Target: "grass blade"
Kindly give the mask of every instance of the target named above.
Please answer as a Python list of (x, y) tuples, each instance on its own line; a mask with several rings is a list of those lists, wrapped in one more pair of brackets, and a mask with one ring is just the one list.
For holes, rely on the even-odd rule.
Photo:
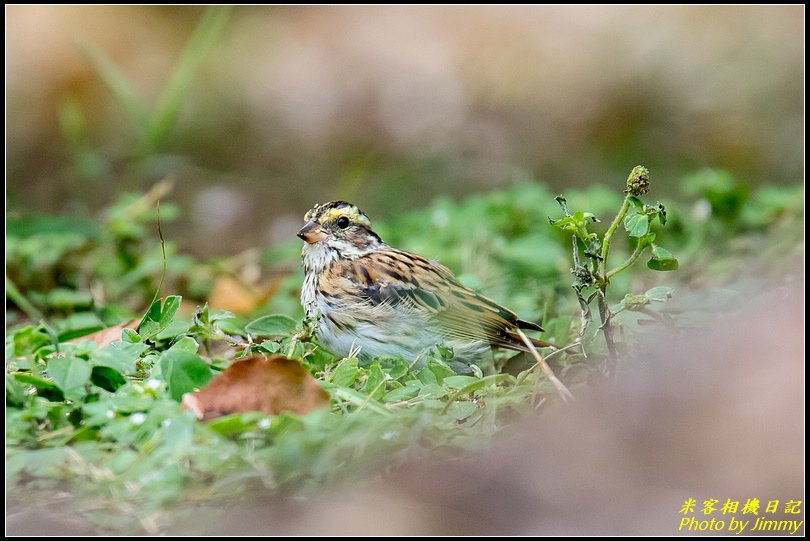
[(136, 131), (140, 134), (144, 134), (149, 124), (149, 112), (135, 91), (135, 87), (129, 79), (102, 50), (89, 43), (76, 45), (79, 51), (88, 61), (96, 73), (125, 111)]
[(178, 116), (180, 108), (196, 72), (203, 61), (216, 42), (231, 12), (231, 7), (218, 6), (207, 9), (188, 42), (177, 64), (161, 94), (150, 121), (148, 130), (144, 133), (138, 146), (142, 153), (147, 153), (155, 149), (162, 143)]

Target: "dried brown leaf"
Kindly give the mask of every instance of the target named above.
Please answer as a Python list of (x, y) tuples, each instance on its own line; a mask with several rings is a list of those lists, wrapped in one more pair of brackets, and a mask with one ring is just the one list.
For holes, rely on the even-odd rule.
[(138, 320), (132, 320), (112, 327), (107, 328), (88, 335), (76, 338), (69, 341), (69, 343), (77, 343), (92, 339), (97, 345), (97, 349), (101, 349), (114, 342), (122, 339), (122, 331), (128, 328), (134, 330), (138, 323)]
[(328, 394), (300, 363), (280, 355), (267, 356), (255, 356), (236, 362), (217, 376), (207, 385), (194, 393), (187, 393), (183, 398), (183, 406), (194, 413), (200, 420), (208, 420), (224, 415), (252, 411), (259, 411), (272, 415), (287, 411), (297, 414), (304, 414), (329, 403)]
[(252, 287), (227, 275), (220, 275), (216, 279), (208, 300), (209, 304), (212, 309), (223, 309), (238, 314), (248, 313), (257, 307), (260, 297), (259, 293)]
[(288, 273), (286, 273), (260, 281), (255, 280), (251, 281), (235, 277), (229, 274), (221, 274), (216, 278), (208, 300), (209, 306), (213, 309), (222, 309), (237, 314), (248, 314), (263, 304), (276, 293), (282, 280)]

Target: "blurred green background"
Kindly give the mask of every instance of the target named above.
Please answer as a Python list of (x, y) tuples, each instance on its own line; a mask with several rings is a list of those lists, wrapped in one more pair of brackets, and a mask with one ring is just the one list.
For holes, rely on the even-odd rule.
[(99, 50), (120, 68), (147, 107), (154, 108), (205, 9), (193, 7), (108, 7), (14, 6), (6, 8), (7, 204), (9, 216), (61, 213), (92, 216), (124, 191), (141, 191), (167, 177), (176, 181), (170, 200), (180, 205), (180, 217), (163, 229), (185, 251), (204, 257), (232, 255), (246, 248), (273, 245), (291, 239), (311, 204), (335, 198), (352, 199), (376, 220), (421, 207), (437, 196), (461, 197), (536, 179), (556, 190), (621, 180), (636, 163), (644, 163), (656, 174), (655, 196), (661, 196), (683, 176), (705, 166), (724, 169), (745, 185), (798, 183), (803, 177), (804, 7), (234, 7), (185, 90), (178, 94), (177, 114), (159, 145), (138, 150), (136, 131), (125, 110), (102, 81), (90, 58)]
[[(369, 479), (407, 459), (450, 457), (487, 446), (493, 435), (532, 415), (555, 391), (536, 373), (517, 378), (500, 373), (489, 382), (453, 379), (443, 362), (415, 373), (404, 364), (359, 366), (356, 359), (338, 360), (313, 343), (295, 345), (290, 336), (300, 316), (300, 241), (294, 235), (312, 204), (340, 197), (355, 202), (369, 214), (384, 240), (447, 264), (462, 282), (547, 328), (543, 338), (562, 345), (581, 340), (588, 358), (572, 348), (552, 366), (580, 398), (606, 352), (597, 322), (581, 329), (581, 308), (571, 290), (571, 234), (551, 227), (547, 217), (563, 217), (554, 196), (563, 192), (572, 211), (591, 211), (603, 221), (591, 230), (602, 234), (624, 199), (625, 178), (637, 163), (650, 167), (652, 191), (644, 201), (665, 203), (668, 221), (654, 226), (655, 238), (681, 262), (678, 272), (651, 272), (641, 261), (611, 279), (608, 294), (618, 341), (629, 358), (627, 373), (642, 374), (646, 382), (610, 397), (633, 400), (630, 411), (578, 401), (590, 425), (574, 420), (572, 433), (594, 459), (563, 452), (563, 463), (531, 470), (585, 472), (583, 494), (593, 493), (593, 471), (603, 466), (633, 481), (639, 468), (662, 482), (656, 492), (609, 486), (615, 505), (643, 495), (661, 521), (669, 525), (674, 507), (658, 505), (697, 470), (708, 484), (728, 476), (750, 488), (751, 472), (780, 481), (803, 455), (734, 439), (734, 446), (788, 459), (759, 463), (743, 452), (707, 475), (688, 457), (718, 446), (718, 434), (747, 434), (756, 423), (775, 429), (772, 441), (791, 442), (795, 389), (772, 375), (802, 382), (800, 346), (772, 336), (792, 316), (743, 307), (751, 322), (739, 325), (737, 302), (764, 294), (775, 308), (803, 295), (803, 270), (804, 7), (273, 7), (13, 6), (6, 8), (6, 277), (7, 521), (17, 533), (193, 533), (207, 530), (238, 506), (289, 496), (309, 509), (307, 494), (321, 494), (341, 480)], [(206, 378), (247, 351), (289, 351), (330, 388), (333, 407), (305, 417), (238, 415), (211, 424), (197, 423), (177, 408), (181, 377), (202, 366)], [(156, 295), (173, 295), (159, 322), (104, 347), (94, 341), (135, 325)], [(605, 462), (624, 430), (630, 443), (643, 426), (658, 427), (663, 445), (621, 449), (622, 460)], [(288, 322), (284, 337), (252, 343), (257, 317)], [(628, 257), (636, 245), (621, 226), (611, 245), (609, 269)], [(495, 514), (505, 505), (523, 515), (525, 490), (500, 495)], [(692, 431), (690, 407), (718, 414), (702, 431)], [(194, 360), (186, 372), (167, 364), (180, 348)], [(631, 427), (595, 416), (593, 410), (618, 411)], [(540, 458), (553, 457), (554, 445), (532, 440)], [(723, 324), (734, 328), (733, 339), (714, 341)], [(430, 512), (444, 521), (464, 505)], [(276, 506), (286, 522), (311, 522)], [(159, 198), (165, 255), (155, 225)], [(582, 526), (551, 509), (550, 520)], [(748, 361), (744, 372), (716, 360)], [(723, 404), (705, 408), (706, 389)], [(679, 415), (688, 434), (669, 429)], [(263, 522), (274, 504), (260, 503)], [(577, 475), (559, 485), (577, 489)]]

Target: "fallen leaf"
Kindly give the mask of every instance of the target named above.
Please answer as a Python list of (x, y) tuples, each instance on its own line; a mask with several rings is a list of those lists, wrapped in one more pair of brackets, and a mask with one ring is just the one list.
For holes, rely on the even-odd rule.
[(135, 329), (138, 323), (138, 320), (132, 320), (112, 327), (107, 328), (87, 335), (70, 340), (69, 343), (77, 343), (92, 339), (97, 345), (97, 349), (101, 349), (114, 342), (122, 340), (122, 331), (125, 329)]
[(249, 281), (237, 278), (227, 274), (222, 274), (216, 278), (211, 292), (208, 301), (210, 307), (229, 311), (235, 314), (248, 314), (263, 304), (276, 293), (286, 272), (282, 275), (273, 276), (263, 281)]
[(227, 275), (220, 275), (216, 279), (208, 300), (209, 304), (212, 308), (226, 310), (238, 314), (248, 313), (254, 309), (259, 303), (259, 293), (250, 286), (241, 281)]
[(194, 413), (200, 420), (207, 420), (228, 414), (252, 411), (259, 411), (272, 415), (287, 411), (297, 414), (304, 414), (329, 403), (328, 394), (300, 363), (280, 355), (268, 356), (255, 356), (236, 362), (213, 379), (203, 388), (193, 393), (185, 393), (182, 402), (184, 408)]

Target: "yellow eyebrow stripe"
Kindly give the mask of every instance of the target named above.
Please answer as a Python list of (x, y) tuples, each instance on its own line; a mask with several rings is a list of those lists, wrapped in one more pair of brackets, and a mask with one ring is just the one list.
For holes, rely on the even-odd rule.
[(352, 213), (346, 211), (350, 211), (352, 209), (338, 209), (334, 208), (329, 210), (323, 218), (323, 222), (331, 222), (337, 220), (340, 216), (344, 215), (348, 215), (350, 218)]
[(341, 208), (332, 208), (325, 212), (320, 218), (320, 223), (330, 223), (335, 221), (342, 216), (346, 216), (354, 223), (363, 224), (370, 227), (370, 223), (366, 217), (360, 213), (356, 207), (345, 207)]

